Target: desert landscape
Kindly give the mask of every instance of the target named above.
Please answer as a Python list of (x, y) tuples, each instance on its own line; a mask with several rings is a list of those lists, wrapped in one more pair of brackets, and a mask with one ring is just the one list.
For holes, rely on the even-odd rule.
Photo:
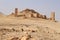
[(20, 11), (18, 11), (18, 8), (15, 8), (15, 11), (8, 15), (6, 15), (0, 14), (0, 40), (60, 40), (60, 22), (55, 19), (55, 12), (51, 12), (51, 14), (49, 18), (45, 15), (43, 15), (40, 13), (39, 13), (32, 9), (27, 9)]

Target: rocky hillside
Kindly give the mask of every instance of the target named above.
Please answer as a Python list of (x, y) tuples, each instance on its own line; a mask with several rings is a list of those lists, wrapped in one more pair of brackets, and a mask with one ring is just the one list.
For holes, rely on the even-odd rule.
[(23, 19), (25, 18), (21, 18), (13, 17), (14, 18), (10, 17), (6, 17), (4, 18), (0, 18), (0, 40), (60, 40), (60, 22), (54, 22), (50, 20), (43, 19), (39, 18), (32, 18), (26, 19), (28, 18)]

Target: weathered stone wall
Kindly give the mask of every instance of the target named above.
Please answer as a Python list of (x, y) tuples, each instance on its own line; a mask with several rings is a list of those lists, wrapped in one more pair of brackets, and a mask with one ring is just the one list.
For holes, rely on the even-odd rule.
[(40, 14), (37, 12), (33, 10), (29, 9), (24, 10), (20, 12), (18, 12), (18, 8), (15, 8), (15, 14), (11, 14), (14, 15), (16, 17), (21, 17), (21, 15), (25, 18), (39, 18), (51, 20), (55, 20), (55, 12), (51, 12), (50, 18), (46, 18), (48, 17), (45, 15)]
[(38, 17), (37, 16), (37, 14), (35, 13), (33, 13), (34, 18)]
[(39, 18), (43, 18), (43, 15), (41, 14), (40, 13)]

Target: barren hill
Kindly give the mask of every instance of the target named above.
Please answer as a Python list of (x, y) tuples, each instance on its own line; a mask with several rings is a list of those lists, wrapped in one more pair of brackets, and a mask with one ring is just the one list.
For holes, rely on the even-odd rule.
[[(36, 18), (25, 19), (15, 18), (4, 18), (6, 19), (2, 18), (0, 20), (0, 39), (3, 40), (11, 40), (13, 38), (18, 37), (18, 39), (20, 39), (26, 35), (30, 35), (32, 37), (28, 39), (30, 40), (31, 39), (32, 40), (33, 37), (35, 40), (60, 40), (60, 23), (58, 22), (53, 22), (49, 20), (42, 19)], [(16, 38), (16, 40), (17, 40), (17, 39)]]

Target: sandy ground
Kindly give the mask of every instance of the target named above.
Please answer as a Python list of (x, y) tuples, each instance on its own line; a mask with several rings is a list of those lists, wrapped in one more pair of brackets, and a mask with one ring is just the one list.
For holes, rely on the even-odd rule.
[[(17, 18), (13, 17), (3, 17), (1, 18), (0, 16), (0, 40), (12, 40), (12, 38), (18, 37), (19, 39), (20, 40), (20, 39), (23, 40), (22, 37), (26, 35), (26, 34), (31, 36), (32, 37), (27, 40), (59, 40), (60, 40), (60, 22), (54, 22), (50, 20), (43, 19), (39, 18), (28, 18), (26, 19), (18, 17), (20, 18), (15, 17)], [(33, 39), (33, 38), (34, 38), (35, 39)], [(16, 38), (16, 40), (17, 40), (17, 39)]]

